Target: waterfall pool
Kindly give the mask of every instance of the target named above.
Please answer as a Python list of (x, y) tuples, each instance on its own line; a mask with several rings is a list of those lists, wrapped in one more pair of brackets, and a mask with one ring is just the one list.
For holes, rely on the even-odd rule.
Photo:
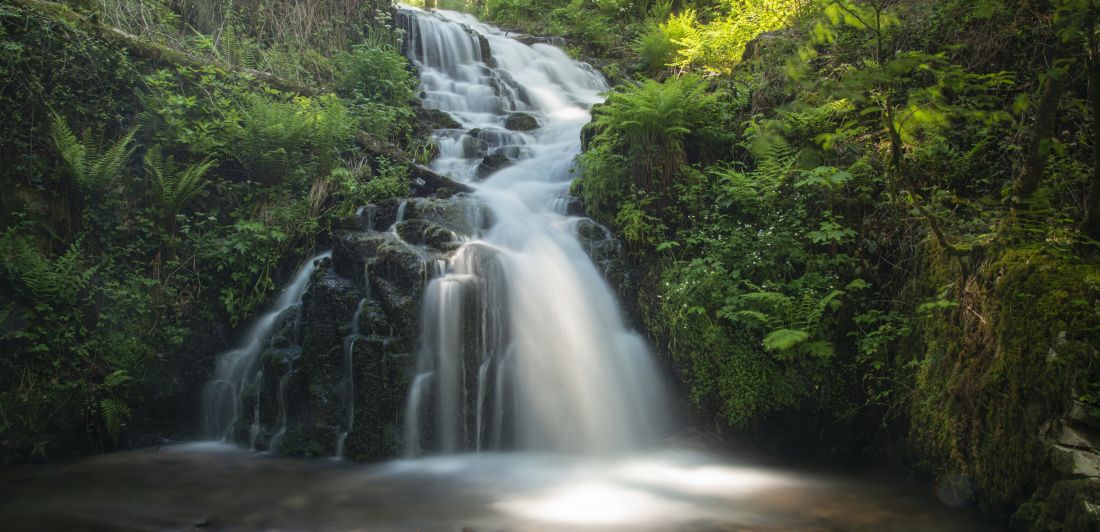
[(144, 530), (459, 531), (625, 530), (890, 531), (933, 531), (938, 532), (1000, 530), (972, 510), (953, 507), (941, 502), (932, 486), (879, 473), (838, 473), (835, 469), (795, 468), (732, 460), (694, 451), (672, 450), (611, 457), (586, 457), (524, 453), (492, 453), (442, 456), (367, 465), (329, 459), (305, 460), (247, 451), (227, 444), (197, 443), (102, 455), (67, 464), (25, 465), (0, 470), (0, 523), (8, 531)]

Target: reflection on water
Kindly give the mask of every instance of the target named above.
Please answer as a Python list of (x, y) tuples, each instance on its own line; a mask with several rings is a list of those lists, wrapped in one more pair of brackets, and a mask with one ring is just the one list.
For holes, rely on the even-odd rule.
[(551, 530), (742, 530), (933, 531), (996, 530), (972, 512), (945, 507), (935, 499), (930, 487), (874, 477), (808, 473), (726, 461), (698, 452), (668, 451), (609, 459), (530, 454), (489, 454), (448, 456), (365, 465), (329, 460), (296, 460), (219, 444), (187, 444), (152, 450), (104, 455), (69, 464), (13, 467), (0, 474), (0, 528), (11, 530), (419, 530), (524, 531)]

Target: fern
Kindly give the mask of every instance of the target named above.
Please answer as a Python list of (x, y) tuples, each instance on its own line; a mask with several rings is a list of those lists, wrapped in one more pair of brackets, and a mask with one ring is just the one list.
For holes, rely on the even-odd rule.
[(218, 52), (222, 60), (230, 65), (255, 69), (257, 65), (257, 52), (255, 44), (245, 36), (241, 35), (240, 30), (233, 24), (229, 24), (224, 29), (219, 40)]
[(37, 300), (66, 305), (72, 305), (80, 294), (89, 284), (97, 267), (87, 267), (78, 244), (71, 245), (65, 253), (53, 260), (49, 259), (38, 250), (24, 241), (15, 241), (19, 244), (3, 251), (11, 259), (3, 263), (11, 276), (19, 281), (17, 289)]
[(821, 298), (807, 291), (799, 300), (778, 292), (759, 291), (743, 295), (739, 298), (740, 302), (757, 308), (740, 310), (733, 313), (726, 312), (722, 315), (730, 316), (763, 326), (767, 331), (762, 344), (766, 351), (776, 352), (781, 358), (789, 358), (795, 355), (806, 355), (818, 358), (830, 357), (836, 350), (831, 343), (816, 337), (827, 335), (825, 320), (827, 311), (835, 309), (841, 304), (839, 298), (845, 293), (840, 290), (833, 290)]
[(602, 131), (601, 135), (620, 136), (631, 156), (636, 185), (643, 190), (656, 192), (667, 188), (683, 163), (685, 156), (683, 140), (694, 129), (705, 123), (707, 110), (714, 103), (714, 97), (706, 92), (707, 85), (703, 79), (695, 76), (685, 76), (660, 82), (649, 80), (629, 87), (623, 91), (612, 94), (602, 112), (594, 122)]
[(174, 219), (177, 214), (181, 213), (202, 190), (205, 186), (204, 176), (216, 162), (205, 160), (200, 163), (182, 168), (170, 157), (163, 156), (158, 145), (147, 150), (143, 160), (150, 183), (150, 188), (153, 201), (160, 213), (165, 219), (170, 231), (174, 229)]
[(807, 342), (810, 338), (810, 334), (804, 330), (796, 329), (776, 329), (768, 334), (763, 341), (764, 348), (769, 351), (787, 351)]
[(753, 153), (756, 157), (756, 166), (750, 177), (763, 184), (773, 186), (780, 184), (790, 175), (798, 158), (799, 150), (794, 147), (781, 135), (761, 133), (757, 130), (752, 130), (751, 145)]
[(113, 440), (118, 441), (122, 431), (130, 417), (131, 413), (130, 407), (124, 402), (120, 400), (111, 398), (101, 400), (99, 404), (101, 417), (105, 427)]
[(131, 144), (136, 131), (131, 131), (106, 150), (100, 153), (94, 145), (89, 135), (86, 131), (83, 139), (78, 140), (71, 130), (66, 120), (56, 113), (51, 113), (51, 136), (60, 155), (79, 190), (86, 194), (97, 194), (110, 186), (121, 172), (133, 152), (134, 148)]

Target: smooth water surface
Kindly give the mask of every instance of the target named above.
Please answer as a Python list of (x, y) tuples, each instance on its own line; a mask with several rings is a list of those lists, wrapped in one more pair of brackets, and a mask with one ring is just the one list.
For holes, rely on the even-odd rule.
[(999, 529), (981, 522), (974, 512), (946, 507), (935, 498), (931, 487), (877, 476), (814, 474), (732, 461), (693, 451), (669, 451), (596, 459), (573, 456), (514, 453), (467, 454), (365, 465), (327, 459), (309, 461), (251, 452), (230, 445), (206, 443), (105, 455), (66, 465), (22, 466), (0, 472), (0, 528), (13, 531), (128, 530), (462, 531), (622, 530), (901, 531), (956, 532)]

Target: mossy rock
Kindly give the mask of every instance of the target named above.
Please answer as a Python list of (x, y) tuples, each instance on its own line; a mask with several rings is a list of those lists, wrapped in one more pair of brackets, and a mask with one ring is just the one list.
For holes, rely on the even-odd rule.
[(514, 162), (503, 153), (497, 152), (485, 156), (479, 164), (477, 169), (476, 178), (479, 180), (483, 179), (496, 172), (511, 165)]
[(1075, 391), (1082, 382), (1096, 379), (1096, 371), (1089, 362), (1096, 354), (1086, 332), (1098, 326), (1095, 283), (1090, 280), (1096, 268), (1032, 249), (1007, 249), (974, 264), (968, 277), (961, 276), (958, 262), (928, 246), (921, 273), (911, 281), (907, 297), (924, 302), (954, 281), (956, 288), (947, 295), (958, 305), (934, 310), (920, 323), (923, 347), (911, 402), (912, 423), (910, 434), (916, 452), (934, 472), (953, 471), (973, 480), (980, 506), (999, 516), (1021, 515), (1013, 521), (1028, 522), (1062, 521), (1061, 512), (1038, 508), (1043, 490), (1076, 465), (1056, 460), (1045, 435), (1051, 422), (1068, 414)]
[(531, 131), (540, 127), (538, 120), (530, 114), (522, 113), (511, 113), (505, 120), (504, 124), (505, 128), (514, 131)]

